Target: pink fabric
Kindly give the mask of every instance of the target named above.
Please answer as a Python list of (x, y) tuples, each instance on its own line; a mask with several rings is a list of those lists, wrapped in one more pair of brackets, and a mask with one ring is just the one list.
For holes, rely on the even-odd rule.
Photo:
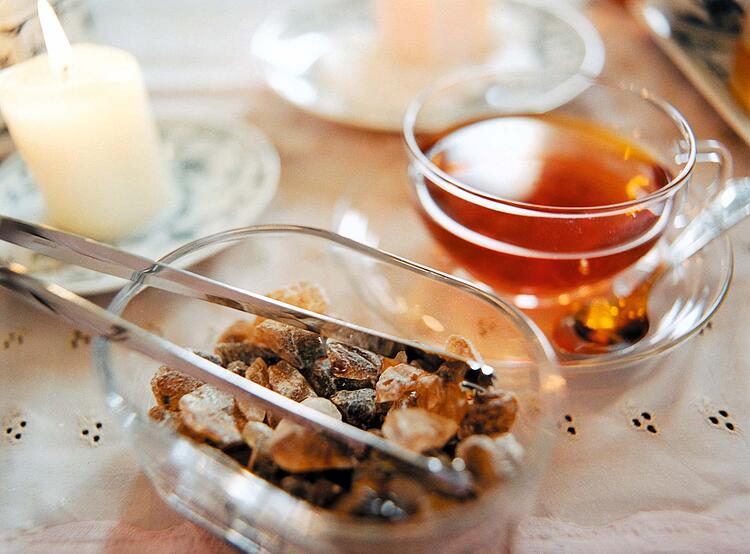
[[(594, 552), (600, 554), (642, 552), (679, 553), (704, 552), (740, 553), (750, 550), (750, 519), (715, 518), (684, 512), (643, 512), (608, 525), (600, 526), (583, 526), (552, 519), (536, 517), (527, 519), (520, 528), (513, 552), (523, 553)], [(0, 550), (5, 552), (81, 554), (108, 553), (128, 554), (213, 552), (220, 554), (234, 552), (233, 548), (194, 524), (186, 522), (160, 530), (149, 530), (114, 522), (76, 522), (25, 533), (6, 534), (0, 538)]]
[(101, 521), (97, 522), (75, 522), (24, 533), (12, 533), (0, 536), (0, 551), (10, 553), (45, 554), (51, 552), (62, 554), (91, 554), (95, 553), (140, 554), (160, 554), (202, 552), (210, 552), (220, 554), (235, 552), (234, 548), (191, 522), (186, 522), (160, 530), (148, 530), (112, 521)]

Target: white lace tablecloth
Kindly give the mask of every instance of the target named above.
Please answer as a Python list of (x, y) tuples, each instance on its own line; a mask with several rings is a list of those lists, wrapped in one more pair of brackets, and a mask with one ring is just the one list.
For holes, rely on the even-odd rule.
[[(536, 515), (523, 522), (514, 548), (520, 552), (587, 551), (738, 552), (750, 550), (750, 334), (747, 311), (750, 306), (750, 222), (732, 232), (737, 262), (735, 281), (727, 301), (709, 327), (647, 374), (636, 377), (617, 374), (572, 383), (572, 400), (559, 415), (559, 439), (543, 483)], [(100, 388), (89, 367), (88, 337), (0, 294), (0, 552), (161, 552), (230, 551), (228, 546), (174, 513), (156, 496), (105, 413)], [(394, 209), (381, 211), (405, 229), (403, 235), (418, 240), (424, 232), (415, 216), (402, 210), (406, 202), (405, 159), (399, 138), (338, 127), (295, 111), (260, 88), (245, 54), (250, 31), (265, 3), (234, 0), (215, 1), (207, 14), (204, 2), (103, 2), (95, 5), (101, 33), (135, 52), (141, 58), (156, 99), (172, 107), (181, 105), (246, 116), (269, 134), (283, 158), (280, 194), (265, 220), (329, 226), (335, 200), (350, 187), (369, 187)], [(700, 138), (719, 138), (731, 147), (740, 173), (750, 174), (747, 150), (617, 6), (599, 1), (588, 8), (593, 20), (606, 36), (608, 75), (645, 84), (673, 100), (693, 123)], [(176, 9), (186, 10), (182, 17), (172, 16)]]

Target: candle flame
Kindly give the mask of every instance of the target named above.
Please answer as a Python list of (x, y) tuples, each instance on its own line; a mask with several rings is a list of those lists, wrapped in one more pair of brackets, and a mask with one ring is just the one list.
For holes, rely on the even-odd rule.
[(39, 18), (51, 68), (53, 72), (64, 78), (71, 61), (72, 53), (71, 45), (53, 9), (47, 0), (38, 0), (37, 6)]

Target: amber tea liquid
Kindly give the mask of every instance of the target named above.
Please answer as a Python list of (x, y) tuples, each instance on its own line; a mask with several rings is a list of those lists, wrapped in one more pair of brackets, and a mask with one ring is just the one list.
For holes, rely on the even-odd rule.
[[(669, 172), (645, 152), (612, 132), (585, 121), (556, 115), (499, 117), (469, 122), (432, 137), (421, 137), (423, 150), (434, 164), (451, 177), (477, 191), (508, 202), (487, 199), (483, 206), (447, 191), (427, 179), (417, 185), (417, 198), (430, 229), (460, 264), (476, 277), (501, 290), (520, 293), (558, 293), (603, 279), (631, 265), (655, 244), (668, 217), (669, 201), (605, 217), (594, 217), (584, 209), (565, 214), (565, 208), (599, 208), (645, 197), (667, 184), (671, 178)], [(502, 212), (491, 209), (496, 202), (504, 207)]]

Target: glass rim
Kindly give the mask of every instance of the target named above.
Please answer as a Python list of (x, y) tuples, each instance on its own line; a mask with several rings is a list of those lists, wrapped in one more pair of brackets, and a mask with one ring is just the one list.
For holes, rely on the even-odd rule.
[[(298, 225), (266, 224), (239, 228), (218, 232), (189, 242), (159, 258), (158, 263), (170, 264), (203, 248), (219, 250), (256, 235), (297, 235), (324, 240), (372, 257), (427, 278), (432, 278), (448, 286), (454, 286), (489, 304), (503, 314), (525, 340), (528, 359), (522, 362), (534, 367), (539, 379), (540, 394), (553, 400), (565, 386), (565, 379), (561, 376), (559, 359), (550, 341), (533, 320), (510, 302), (467, 281), (383, 250), (366, 245), (328, 230)], [(149, 428), (159, 428), (144, 413), (138, 412), (128, 399), (122, 396), (117, 385), (112, 357), (112, 342), (101, 336), (93, 339), (92, 364), (103, 379), (109, 411), (129, 411), (125, 416), (129, 421), (134, 419)], [(308, 506), (304, 516), (321, 522), (323, 518), (341, 527), (337, 535), (356, 539), (360, 533), (370, 533), (373, 537), (387, 527), (380, 522), (353, 519), (315, 506)], [(107, 310), (120, 315), (137, 295), (149, 288), (142, 278), (126, 284), (108, 304)], [(419, 518), (400, 523), (400, 531), (406, 534), (420, 532), (426, 524), (447, 523), (466, 507), (457, 506), (434, 514), (425, 520)], [(273, 496), (290, 509), (306, 504), (301, 500), (291, 496), (278, 487), (249, 472), (240, 474), (250, 482), (260, 482), (282, 496)], [(493, 493), (479, 498), (471, 506), (472, 513), (480, 513), (493, 505)], [(524, 488), (533, 486), (528, 470), (523, 472), (509, 486)], [(173, 430), (163, 430), (171, 439), (186, 440)], [(537, 441), (537, 447), (546, 453), (550, 445), (549, 441)], [(551, 431), (543, 425), (535, 431), (543, 434)], [(554, 414), (550, 411), (547, 418), (551, 424)]]
[(536, 73), (505, 73), (490, 69), (470, 69), (460, 71), (443, 77), (421, 91), (409, 104), (403, 120), (402, 135), (412, 162), (423, 175), (448, 193), (488, 209), (535, 217), (566, 218), (588, 218), (626, 213), (653, 203), (666, 200), (677, 192), (686, 181), (695, 167), (697, 156), (697, 147), (694, 131), (682, 113), (667, 100), (646, 88), (637, 88), (633, 85), (610, 86), (599, 80), (577, 73), (570, 75), (555, 85), (556, 89), (565, 85), (581, 89), (564, 102), (554, 107), (550, 111), (562, 106), (590, 88), (595, 87), (613, 92), (627, 93), (648, 102), (669, 118), (687, 146), (687, 150), (682, 169), (664, 186), (643, 197), (618, 203), (578, 207), (547, 206), (512, 200), (488, 193), (462, 182), (436, 166), (425, 154), (419, 146), (415, 129), (418, 116), (429, 99), (435, 94), (455, 86), (494, 76), (502, 80), (515, 80), (523, 78), (540, 78)]
[[(308, 226), (289, 224), (261, 224), (216, 232), (186, 243), (159, 258), (157, 263), (170, 264), (202, 248), (218, 249), (231, 243), (259, 234), (299, 235), (318, 238), (350, 249), (383, 262), (391, 264), (411, 272), (460, 289), (492, 305), (507, 315), (529, 344), (534, 346), (528, 352), (534, 358), (533, 362), (558, 365), (557, 355), (550, 341), (533, 320), (511, 302), (477, 286), (468, 281), (384, 250), (367, 245), (329, 230)], [(114, 313), (120, 313), (135, 296), (146, 287), (139, 279), (127, 284), (119, 291), (106, 308)]]

